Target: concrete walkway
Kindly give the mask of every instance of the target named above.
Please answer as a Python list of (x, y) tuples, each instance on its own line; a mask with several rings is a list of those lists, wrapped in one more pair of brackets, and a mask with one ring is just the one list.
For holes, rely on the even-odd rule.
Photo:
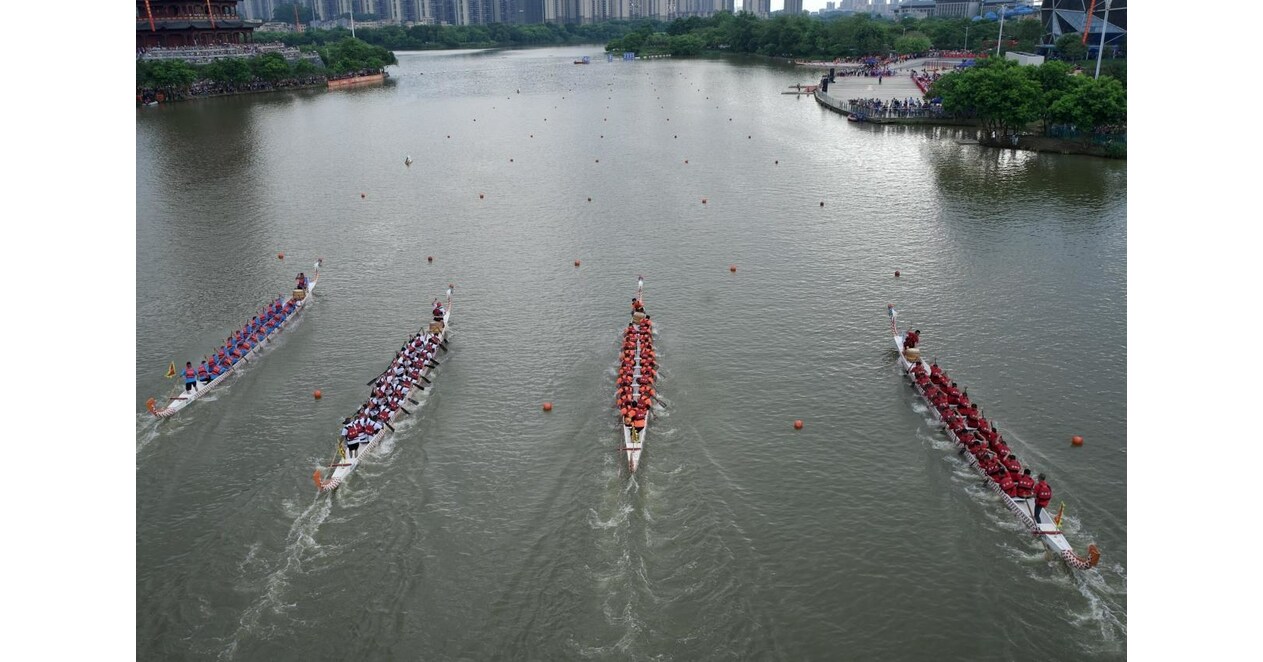
[(908, 98), (919, 99), (924, 95), (912, 80), (908, 72), (899, 72), (893, 77), (882, 77), (880, 84), (877, 77), (838, 76), (835, 82), (830, 84), (827, 93), (831, 97), (844, 103), (848, 100), (860, 98), (866, 99), (877, 98), (887, 102), (893, 98), (901, 101)]

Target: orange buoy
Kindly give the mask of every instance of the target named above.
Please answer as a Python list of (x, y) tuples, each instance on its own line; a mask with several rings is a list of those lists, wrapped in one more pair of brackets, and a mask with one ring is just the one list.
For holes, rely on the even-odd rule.
[(736, 265), (730, 265), (729, 269), (731, 270), (729, 271), (735, 273), (737, 269)]
[(575, 267), (579, 267), (581, 265), (581, 261), (576, 259), (575, 261), (574, 259), (574, 265)]
[(689, 162), (686, 158), (684, 161), (684, 164), (688, 164)]
[(599, 163), (599, 159), (595, 159), (595, 162), (598, 163)]
[(797, 430), (801, 430), (803, 427), (803, 421), (801, 420), (795, 420), (793, 424), (794, 429)]
[(313, 395), (314, 399), (318, 400), (322, 398), (322, 392), (319, 388), (313, 392)]
[(901, 271), (897, 270), (893, 273), (896, 278), (900, 277), (900, 272)]
[(547, 402), (543, 403), (543, 409), (546, 413), (552, 410), (553, 406), (551, 402)]
[(779, 165), (779, 160), (775, 160), (774, 163), (774, 164)]
[(482, 193), (480, 193), (479, 196), (480, 199), (484, 199), (484, 194)]
[(707, 204), (707, 198), (702, 198), (701, 200), (702, 204)]
[(515, 161), (513, 160), (515, 159), (511, 158), (508, 160), (512, 163)]
[(824, 207), (824, 203), (822, 200), (820, 203), (820, 207)]
[(433, 261), (433, 256), (427, 256), (427, 262), (432, 263)]
[(365, 198), (365, 193), (361, 192), (361, 194), (360, 194), (362, 199)]
[(277, 258), (281, 260), (285, 259), (284, 258), (284, 253), (282, 252), (277, 254)]
[(1071, 441), (1072, 445), (1077, 446), (1081, 446), (1083, 443), (1083, 437), (1078, 435), (1074, 435), (1076, 436), (1072, 436)]
[(448, 137), (446, 138), (450, 139), (451, 138), (450, 134), (446, 136)]
[(589, 197), (587, 199), (588, 202), (591, 202), (593, 198)]

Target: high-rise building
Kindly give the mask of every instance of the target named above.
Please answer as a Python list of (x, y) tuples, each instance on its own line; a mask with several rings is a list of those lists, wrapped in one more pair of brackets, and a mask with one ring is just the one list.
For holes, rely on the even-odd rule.
[(794, 15), (801, 14), (803, 10), (803, 0), (784, 0), (784, 13), (788, 15)]
[(742, 0), (742, 11), (751, 13), (760, 18), (768, 18), (770, 15), (770, 0)]
[(245, 18), (249, 20), (272, 21), (274, 16), (276, 0), (242, 0), (239, 6), (239, 13)]

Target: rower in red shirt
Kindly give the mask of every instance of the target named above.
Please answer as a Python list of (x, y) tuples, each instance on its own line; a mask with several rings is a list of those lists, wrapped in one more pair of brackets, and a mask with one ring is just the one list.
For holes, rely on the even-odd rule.
[(1031, 471), (1028, 467), (1016, 481), (1016, 496), (1019, 498), (1031, 498), (1033, 495), (1033, 490), (1035, 482), (1031, 475)]
[(1014, 476), (1015, 478), (1021, 474), (1022, 470), (1021, 464), (1014, 454), (1010, 453), (1003, 457), (1002, 463), (1008, 472)]
[(1001, 490), (1008, 496), (1013, 497), (1016, 495), (1016, 487), (1012, 478), (1008, 473), (1002, 474), (998, 484)]

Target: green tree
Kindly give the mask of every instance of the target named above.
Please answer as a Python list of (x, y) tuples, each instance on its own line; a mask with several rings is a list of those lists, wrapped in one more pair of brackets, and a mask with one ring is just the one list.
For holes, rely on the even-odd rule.
[(355, 71), (366, 70), (377, 71), (390, 64), (397, 64), (397, 60), (393, 52), (379, 46), (372, 45), (358, 39), (349, 37), (327, 45), (318, 51), (326, 67), (337, 76)]
[(1087, 50), (1086, 46), (1081, 42), (1082, 36), (1076, 32), (1071, 34), (1064, 34), (1056, 40), (1055, 45), (1057, 52), (1065, 59), (1072, 61), (1080, 61), (1086, 56)]
[(894, 48), (897, 53), (906, 55), (924, 53), (928, 51), (933, 47), (929, 37), (919, 32), (910, 32), (894, 40)]
[(890, 44), (888, 32), (884, 25), (866, 16), (854, 17), (862, 20), (855, 26), (852, 37), (855, 48), (861, 55), (886, 55), (890, 50)]
[(177, 60), (159, 60), (138, 63), (138, 85), (154, 89), (177, 90), (185, 90), (197, 80), (198, 72), (188, 63)]
[(1039, 115), (1044, 124), (1044, 130), (1047, 131), (1049, 124), (1055, 121), (1052, 115), (1051, 108), (1056, 101), (1075, 87), (1083, 78), (1071, 75), (1072, 68), (1068, 63), (1057, 61), (1048, 61), (1037, 67), (1026, 67), (1022, 70), (1040, 86)]
[(690, 34), (682, 34), (670, 37), (669, 48), (671, 55), (678, 57), (681, 56), (694, 56), (700, 54), (704, 47), (704, 43), (700, 37)]
[(250, 59), (249, 64), (250, 72), (255, 78), (274, 83), (291, 75), (291, 67), (280, 53), (267, 53), (266, 54)]
[(992, 58), (960, 72), (947, 73), (931, 86), (930, 96), (941, 97), (944, 109), (949, 112), (978, 119), (985, 130), (998, 137), (1021, 131), (1025, 126), (1039, 117), (1041, 88), (1016, 62)]
[(1106, 77), (1095, 79), (1076, 77), (1079, 82), (1052, 104), (1051, 114), (1056, 120), (1075, 125), (1080, 131), (1090, 131), (1109, 126), (1126, 126), (1126, 89), (1117, 79)]
[(1033, 52), (1036, 45), (1043, 36), (1044, 32), (1042, 24), (1038, 19), (1028, 18), (1007, 22), (1005, 28), (1005, 40), (1016, 39), (1017, 44), (1014, 50), (1022, 52)]

